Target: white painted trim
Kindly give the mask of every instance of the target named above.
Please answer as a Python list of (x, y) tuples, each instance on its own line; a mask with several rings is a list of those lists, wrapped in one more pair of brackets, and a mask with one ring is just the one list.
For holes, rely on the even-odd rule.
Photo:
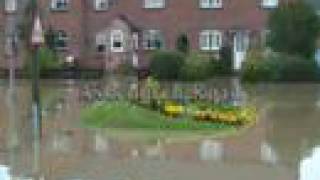
[[(111, 38), (110, 36), (111, 40), (111, 52), (124, 52), (124, 34), (122, 30), (111, 30), (111, 34), (110, 32)], [(113, 46), (115, 39), (114, 39), (116, 35), (119, 35), (120, 37), (121, 47), (115, 47)]]

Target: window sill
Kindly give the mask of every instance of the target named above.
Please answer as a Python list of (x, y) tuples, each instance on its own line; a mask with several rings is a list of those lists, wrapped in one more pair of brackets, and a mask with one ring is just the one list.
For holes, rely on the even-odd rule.
[(63, 9), (59, 9), (51, 8), (51, 12), (68, 12), (69, 10), (69, 8)]
[(144, 10), (151, 11), (158, 11), (166, 9), (166, 7), (143, 7)]
[(11, 11), (5, 10), (4, 13), (8, 15), (15, 14), (17, 14), (17, 10), (13, 10)]
[(109, 52), (114, 53), (124, 53), (125, 52), (124, 49), (111, 49), (111, 51)]
[(205, 49), (200, 48), (199, 50), (203, 52), (211, 52), (220, 51), (221, 48), (217, 48)]
[(106, 12), (110, 9), (94, 9), (95, 12), (98, 13)]
[(221, 7), (199, 7), (199, 9), (204, 10), (221, 10), (225, 8)]
[(261, 7), (260, 5), (261, 9), (270, 10), (278, 8), (278, 5), (261, 5)]

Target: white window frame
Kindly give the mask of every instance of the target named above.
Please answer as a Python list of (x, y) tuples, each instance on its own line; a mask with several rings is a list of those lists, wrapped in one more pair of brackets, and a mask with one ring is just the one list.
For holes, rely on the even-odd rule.
[(158, 9), (165, 8), (165, 6), (166, 0), (144, 0), (144, 8), (149, 9)]
[(94, 7), (96, 11), (104, 11), (108, 10), (109, 6), (109, 0), (94, 0)]
[[(163, 32), (162, 34), (161, 30), (151, 29), (147, 30), (146, 29), (143, 33), (143, 45), (145, 50), (155, 50), (160, 48), (161, 50), (164, 46), (164, 41)], [(162, 47), (157, 47), (155, 42), (157, 41), (158, 39), (161, 46)], [(159, 39), (156, 38), (158, 35)], [(151, 44), (151, 46), (148, 45)], [(149, 43), (150, 42), (152, 43)]]
[(5, 12), (8, 13), (13, 13), (17, 11), (17, 0), (5, 0)]
[(222, 45), (222, 32), (218, 30), (202, 30), (199, 35), (199, 46), (200, 50), (206, 51), (219, 50), (221, 50), (220, 49)]
[[(110, 36), (111, 42), (111, 51), (114, 52), (124, 52), (124, 34), (122, 30), (111, 30)], [(116, 35), (117, 36), (121, 37), (119, 39), (120, 44), (121, 42), (121, 46), (119, 47), (114, 47), (115, 39)]]
[(279, 0), (261, 0), (261, 4), (263, 8), (272, 8), (270, 9), (274, 8), (277, 8), (279, 4)]
[[(70, 0), (51, 0), (51, 9), (55, 11), (63, 11), (68, 10), (68, 7), (70, 3)], [(65, 6), (61, 7), (58, 7), (58, 3), (60, 2), (61, 3), (65, 3)]]
[[(65, 46), (63, 48), (62, 46), (60, 47), (57, 46), (57, 44), (55, 44), (56, 49), (62, 51), (68, 49), (68, 45), (69, 37), (67, 33), (68, 32), (62, 31), (64, 30), (59, 30), (56, 35), (57, 41), (64, 41)], [(62, 36), (62, 34), (64, 34), (67, 36)]]
[(199, 0), (199, 2), (200, 8), (205, 9), (216, 9), (223, 8), (223, 0)]

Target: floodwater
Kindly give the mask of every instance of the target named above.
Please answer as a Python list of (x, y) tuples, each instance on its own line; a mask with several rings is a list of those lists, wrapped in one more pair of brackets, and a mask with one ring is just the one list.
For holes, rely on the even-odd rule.
[(275, 84), (241, 85), (238, 80), (223, 79), (208, 82), (209, 86), (216, 87), (232, 94), (236, 103), (249, 103), (257, 106), (259, 115), (257, 125), (244, 132), (228, 137), (214, 139), (204, 137), (192, 140), (161, 137), (149, 139), (130, 138), (123, 134), (114, 133), (110, 135), (107, 130), (99, 129), (83, 129), (79, 120), (80, 108), (93, 101), (84, 89), (91, 89), (90, 93), (99, 91), (117, 94), (120, 90), (115, 87), (124, 89), (132, 80), (108, 79), (99, 81), (63, 80), (46, 80), (41, 82), (42, 132), (41, 141), (36, 140), (32, 123), (31, 102), (31, 82), (24, 80), (18, 80), (13, 88), (9, 88), (9, 83), (5, 80), (0, 80), (0, 180), (130, 180), (239, 180), (320, 180), (320, 85), (312, 84)]

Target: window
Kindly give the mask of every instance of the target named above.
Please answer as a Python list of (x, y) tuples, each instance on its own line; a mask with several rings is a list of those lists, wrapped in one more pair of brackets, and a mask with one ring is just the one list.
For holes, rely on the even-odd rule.
[(124, 33), (120, 30), (112, 30), (111, 33), (111, 51), (114, 52), (123, 52), (124, 49), (123, 44), (124, 39), (123, 34)]
[(200, 8), (206, 8), (204, 9), (211, 8), (221, 8), (223, 7), (223, 3), (222, 1), (224, 0), (200, 0)]
[(262, 0), (262, 7), (265, 8), (274, 8), (278, 7), (278, 5), (279, 1), (277, 0)]
[(216, 30), (203, 30), (200, 34), (199, 41), (201, 51), (202, 50), (219, 50), (221, 46), (222, 42), (222, 33), (220, 31)]
[(67, 10), (69, 2), (69, 0), (52, 0), (51, 3), (51, 9), (54, 10), (59, 10), (57, 11), (62, 10)]
[(95, 0), (95, 10), (98, 11), (103, 11), (108, 9), (109, 5), (109, 0)]
[(162, 34), (160, 30), (147, 30), (143, 32), (143, 44), (145, 49), (150, 50), (159, 49), (163, 48), (164, 44), (164, 39)]
[(165, 0), (144, 0), (144, 7), (147, 8), (164, 8), (165, 6)]
[(55, 48), (58, 50), (65, 50), (67, 47), (67, 42), (69, 39), (65, 31), (61, 30), (56, 32), (56, 37)]
[(17, 0), (5, 0), (5, 11), (8, 13), (12, 13), (16, 11), (17, 9)]
[(97, 52), (102, 53), (106, 51), (106, 43), (107, 45), (106, 40), (106, 35), (103, 33), (98, 33), (96, 36), (96, 46)]

